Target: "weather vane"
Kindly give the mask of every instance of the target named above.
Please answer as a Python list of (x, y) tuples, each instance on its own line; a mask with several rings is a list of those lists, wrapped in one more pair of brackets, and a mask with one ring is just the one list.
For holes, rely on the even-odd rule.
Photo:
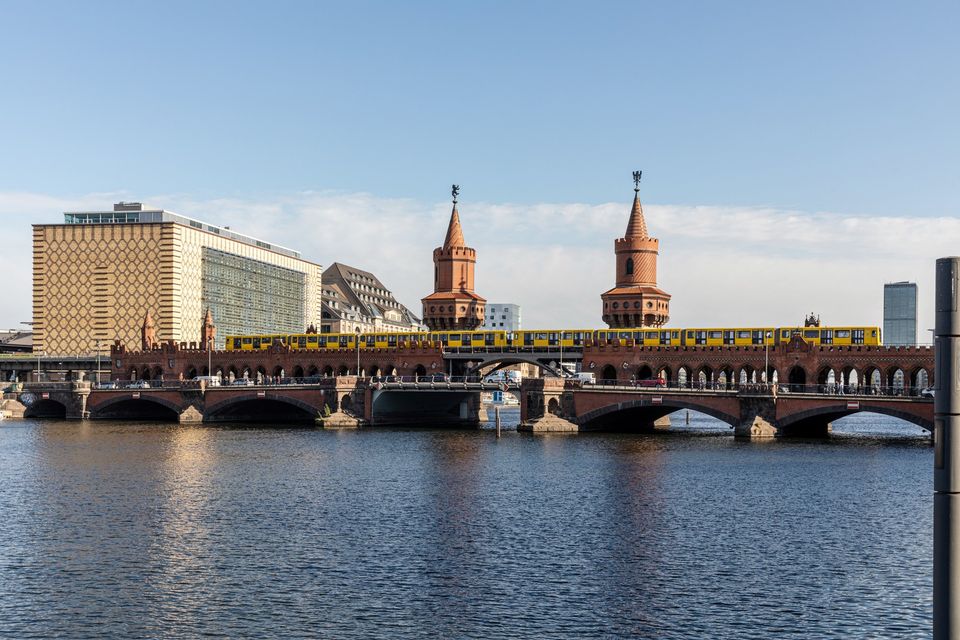
[(453, 184), (451, 194), (452, 192), (453, 203), (456, 204), (460, 189), (459, 185)]
[(633, 178), (635, 185), (635, 192), (639, 192), (639, 184), (641, 180), (642, 175), (642, 171), (633, 171)]

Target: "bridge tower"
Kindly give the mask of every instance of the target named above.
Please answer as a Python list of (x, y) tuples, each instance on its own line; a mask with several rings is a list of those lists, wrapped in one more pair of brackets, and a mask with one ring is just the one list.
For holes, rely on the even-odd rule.
[(635, 196), (628, 224), (624, 236), (615, 240), (616, 268), (616, 286), (602, 294), (603, 308), (602, 320), (611, 328), (632, 327), (660, 327), (668, 322), (671, 296), (657, 286), (657, 262), (659, 251), (659, 240), (649, 236), (639, 196), (639, 185), (642, 172), (634, 171)]
[(474, 292), (474, 269), (476, 261), (476, 251), (466, 246), (457, 209), (458, 185), (452, 185), (453, 206), (446, 236), (442, 247), (436, 248), (433, 253), (435, 272), (434, 292), (422, 299), (423, 311), (423, 322), (432, 330), (472, 330), (483, 324), (485, 300)]
[(212, 313), (208, 307), (204, 318), (201, 330), (201, 337), (200, 350), (207, 350), (209, 344), (211, 347), (215, 344), (216, 328), (213, 322)]
[(156, 325), (152, 317), (151, 313), (147, 310), (141, 329), (142, 345), (142, 351), (150, 351), (157, 343)]

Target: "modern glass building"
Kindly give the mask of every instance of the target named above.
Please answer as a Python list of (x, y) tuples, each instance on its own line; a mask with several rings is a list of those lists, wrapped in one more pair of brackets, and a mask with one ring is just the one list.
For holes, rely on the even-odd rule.
[(501, 330), (509, 332), (515, 332), (522, 329), (521, 305), (509, 303), (498, 303), (488, 302), (486, 307), (484, 321), (482, 329)]
[(883, 326), (883, 332), (882, 336), (884, 344), (894, 346), (913, 346), (917, 344), (917, 283), (905, 282), (888, 283), (884, 285)]
[(322, 267), (302, 259), (299, 252), (229, 230), (138, 203), (117, 203), (113, 211), (65, 212), (63, 224), (41, 224), (33, 226), (34, 274), (34, 349), (49, 354), (92, 353), (98, 346), (105, 353), (116, 339), (130, 349), (140, 349), (143, 318), (148, 311), (156, 321), (158, 341), (199, 342), (203, 318), (208, 308), (217, 327), (217, 347), (221, 349), (228, 334), (301, 332), (311, 325), (320, 326)]

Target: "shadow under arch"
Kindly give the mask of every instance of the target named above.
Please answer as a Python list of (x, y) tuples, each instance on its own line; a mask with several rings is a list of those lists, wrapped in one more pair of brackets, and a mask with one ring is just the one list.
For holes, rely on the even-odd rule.
[(253, 395), (244, 395), (225, 400), (210, 406), (204, 413), (204, 422), (246, 422), (269, 423), (306, 423), (313, 424), (319, 415), (318, 409), (307, 403), (296, 398), (277, 396), (266, 398)]
[(127, 396), (111, 398), (91, 408), (91, 419), (126, 419), (172, 421), (178, 421), (182, 408), (176, 404), (163, 398), (153, 397), (148, 394), (141, 394), (141, 398), (132, 398)]
[(556, 377), (560, 377), (560, 371), (538, 360), (535, 356), (536, 354), (510, 354), (505, 356), (482, 361), (472, 368), (465, 372), (467, 376), (481, 375), (481, 370), (484, 370), (491, 365), (495, 365), (490, 369), (485, 371), (483, 375), (489, 375), (505, 367), (516, 364), (531, 364)]
[(64, 404), (58, 401), (50, 399), (41, 399), (36, 401), (26, 408), (24, 412), (24, 418), (54, 418), (65, 419), (67, 408)]
[(785, 417), (779, 420), (779, 426), (783, 435), (801, 435), (810, 430), (819, 431), (824, 424), (852, 415), (865, 412), (879, 414), (900, 419), (919, 427), (929, 432), (933, 431), (933, 422), (920, 417), (882, 404), (871, 404), (861, 401), (860, 408), (852, 410), (835, 407), (824, 407), (798, 412)]
[(629, 425), (645, 425), (681, 409), (693, 410), (713, 417), (731, 426), (735, 426), (739, 421), (739, 417), (713, 408), (688, 401), (664, 397), (661, 405), (653, 405), (647, 400), (638, 400), (607, 405), (586, 413), (578, 417), (577, 421), (582, 430), (635, 430)]

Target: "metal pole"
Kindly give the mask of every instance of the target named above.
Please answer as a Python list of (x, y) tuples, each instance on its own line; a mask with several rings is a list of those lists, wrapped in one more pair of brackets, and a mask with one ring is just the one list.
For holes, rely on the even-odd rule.
[(97, 358), (97, 369), (96, 386), (99, 386), (101, 379), (101, 371), (100, 348), (100, 344), (101, 344), (99, 339), (96, 340)]
[(960, 257), (939, 258), (936, 263), (935, 386), (934, 425), (934, 551), (933, 640), (960, 639), (960, 367), (957, 362), (960, 355), (960, 313), (957, 308), (960, 295)]
[(501, 424), (500, 407), (496, 405), (495, 410), (496, 437), (500, 439), (501, 433)]
[(763, 383), (768, 384), (769, 367), (768, 360), (769, 344), (768, 340), (770, 335), (766, 332), (764, 334), (765, 356), (765, 367), (763, 375)]
[(355, 330), (355, 334), (356, 360), (357, 361), (356, 368), (356, 374), (359, 379), (360, 375), (360, 330), (358, 326)]

